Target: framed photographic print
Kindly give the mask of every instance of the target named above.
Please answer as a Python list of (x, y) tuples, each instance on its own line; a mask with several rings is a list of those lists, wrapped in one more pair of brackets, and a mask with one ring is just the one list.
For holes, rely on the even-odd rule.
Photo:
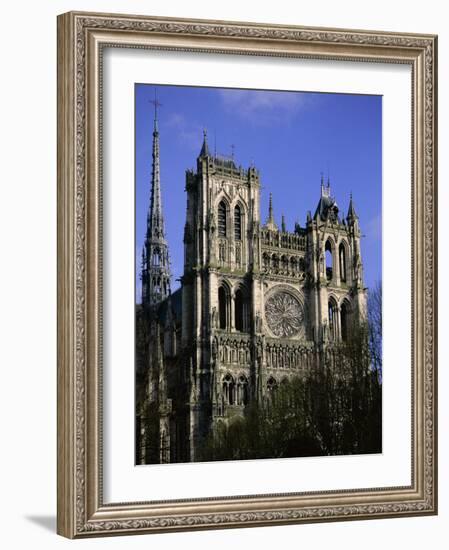
[(436, 366), (437, 335), (436, 204), (436, 36), (71, 12), (58, 17), (58, 533), (73, 538), (91, 536), (435, 514), (437, 510)]

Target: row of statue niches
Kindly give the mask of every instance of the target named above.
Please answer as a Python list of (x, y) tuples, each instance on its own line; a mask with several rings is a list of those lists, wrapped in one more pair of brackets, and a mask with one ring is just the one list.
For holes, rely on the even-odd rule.
[[(308, 348), (276, 345), (266, 345), (265, 350), (264, 359), (267, 366), (274, 368), (305, 368), (312, 366), (315, 356), (313, 351)], [(240, 343), (226, 344), (220, 345), (218, 353), (220, 364), (226, 364), (251, 365), (251, 352), (249, 343), (241, 342)]]
[(276, 273), (297, 276), (303, 276), (306, 269), (306, 262), (305, 258), (293, 256), (289, 258), (288, 256), (284, 255), (280, 256), (276, 254), (269, 254), (264, 252), (262, 256), (262, 265), (265, 270)]

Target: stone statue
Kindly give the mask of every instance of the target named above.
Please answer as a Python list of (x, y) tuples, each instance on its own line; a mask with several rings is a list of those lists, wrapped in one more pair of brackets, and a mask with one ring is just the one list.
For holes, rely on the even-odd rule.
[(213, 360), (216, 360), (218, 353), (218, 347), (217, 340), (215, 337), (212, 342), (212, 356)]
[(256, 324), (256, 332), (260, 333), (261, 331), (262, 333), (262, 318), (260, 312), (257, 312), (256, 315), (255, 326)]
[(215, 306), (212, 308), (211, 315), (211, 327), (214, 328), (218, 328), (218, 319), (217, 310)]
[(216, 227), (215, 222), (215, 216), (213, 211), (210, 211), (209, 216), (208, 224), (209, 228), (212, 232), (214, 232)]
[(328, 330), (327, 321), (326, 318), (323, 322), (321, 327), (322, 331), (322, 342), (326, 342), (328, 339)]

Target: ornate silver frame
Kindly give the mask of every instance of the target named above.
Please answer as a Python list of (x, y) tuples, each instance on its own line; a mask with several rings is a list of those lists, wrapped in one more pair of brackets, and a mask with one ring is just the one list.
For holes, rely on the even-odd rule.
[[(58, 17), (58, 522), (58, 533), (71, 538), (105, 535), (236, 527), (435, 514), (437, 510), (437, 379), (437, 189), (437, 120), (437, 37), (432, 35), (405, 34), (230, 22), (70, 12)], [(302, 57), (336, 60), (371, 61), (409, 64), (412, 69), (413, 178), (412, 185), (412, 210), (414, 225), (412, 244), (413, 331), (412, 338), (412, 484), (406, 487), (275, 495), (261, 495), (140, 503), (104, 504), (102, 495), (101, 388), (101, 143), (99, 130), (101, 102), (101, 52), (105, 45), (116, 47), (150, 48), (227, 54)]]

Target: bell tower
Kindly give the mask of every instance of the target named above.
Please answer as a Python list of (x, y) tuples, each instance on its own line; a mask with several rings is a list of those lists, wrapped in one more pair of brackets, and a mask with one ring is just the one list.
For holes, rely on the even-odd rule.
[[(250, 363), (253, 352), (253, 335), (256, 316), (256, 303), (259, 311), (261, 289), (259, 238), (260, 216), (260, 183), (258, 170), (253, 165), (246, 169), (236, 163), (232, 147), (232, 155), (220, 155), (210, 151), (205, 130), (195, 170), (186, 170), (187, 207), (184, 234), (184, 273), (182, 279), (182, 340), (186, 377), (189, 387), (188, 420), (190, 461), (197, 460), (202, 441), (210, 432), (217, 418), (224, 418), (226, 405), (242, 408), (251, 391), (254, 373)], [(231, 361), (229, 343), (235, 343), (234, 364), (238, 355), (245, 373), (229, 373)], [(240, 385), (237, 389), (237, 377)]]

